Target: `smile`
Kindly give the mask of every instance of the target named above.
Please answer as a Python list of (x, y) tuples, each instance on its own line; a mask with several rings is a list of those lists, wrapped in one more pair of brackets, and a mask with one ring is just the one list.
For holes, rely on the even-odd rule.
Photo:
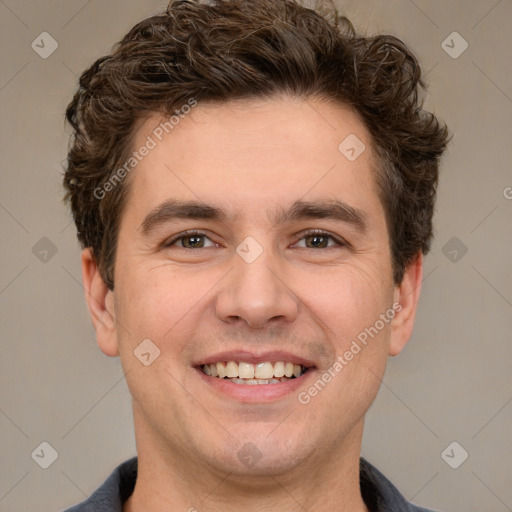
[(255, 364), (242, 361), (221, 361), (215, 363), (201, 365), (202, 372), (206, 375), (241, 385), (259, 385), (276, 384), (297, 378), (301, 376), (307, 371), (308, 367), (290, 362), (277, 361), (273, 362), (268, 361)]

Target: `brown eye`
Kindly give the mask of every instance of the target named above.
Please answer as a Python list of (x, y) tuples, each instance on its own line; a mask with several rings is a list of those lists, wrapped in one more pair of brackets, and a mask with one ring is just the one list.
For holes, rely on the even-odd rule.
[(335, 247), (337, 246), (340, 247), (347, 245), (344, 241), (333, 235), (327, 232), (320, 231), (318, 232), (314, 231), (314, 232), (305, 233), (299, 240), (295, 245), (295, 247), (304, 248), (321, 249)]
[(188, 233), (183, 233), (175, 237), (171, 240), (165, 244), (165, 247), (174, 247), (190, 249), (197, 249), (201, 248), (214, 247), (219, 246), (212, 241), (209, 237), (202, 233), (198, 232), (190, 232)]
[(202, 235), (192, 235), (180, 238), (182, 247), (187, 248), (200, 248), (204, 247), (205, 242), (204, 238), (206, 238)]
[(321, 235), (315, 234), (311, 235), (309, 235), (305, 237), (304, 238), (306, 247), (311, 248), (323, 248), (328, 247), (329, 241), (329, 237)]

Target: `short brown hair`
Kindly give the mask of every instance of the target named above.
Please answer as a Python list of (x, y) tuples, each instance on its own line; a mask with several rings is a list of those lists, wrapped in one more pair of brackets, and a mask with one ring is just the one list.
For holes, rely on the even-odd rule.
[(423, 110), (420, 94), (425, 87), (417, 60), (402, 41), (390, 35), (359, 36), (346, 18), (340, 15), (332, 5), (321, 13), (304, 7), (292, 0), (172, 0), (166, 11), (139, 22), (114, 48), (112, 53), (99, 59), (81, 75), (78, 89), (67, 109), (66, 116), (74, 131), (68, 155), (64, 183), (82, 247), (90, 247), (106, 284), (113, 290), (117, 234), (129, 184), (125, 180), (100, 199), (96, 191), (105, 185), (129, 154), (135, 123), (145, 115), (156, 112), (169, 115), (191, 100), (222, 102), (236, 99), (265, 98), (283, 94), (305, 99), (314, 97), (337, 101), (350, 106), (358, 112), (371, 134), (378, 161), (377, 181), (389, 228), (394, 282), (400, 284), (405, 269), (419, 251), (428, 252), (432, 236), (432, 219), (438, 179), (439, 160), (447, 144), (448, 131), (433, 115)]

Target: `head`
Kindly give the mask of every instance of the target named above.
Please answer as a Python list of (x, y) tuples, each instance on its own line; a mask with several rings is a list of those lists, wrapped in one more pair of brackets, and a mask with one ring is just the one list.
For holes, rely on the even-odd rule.
[[(166, 12), (138, 23), (108, 55), (99, 59), (81, 75), (79, 88), (67, 110), (67, 118), (74, 130), (64, 182), (82, 246), (84, 284), (100, 347), (109, 355), (120, 354), (134, 400), (136, 427), (156, 446), (172, 445), (174, 451), (221, 469), (237, 465), (239, 472), (250, 471), (236, 454), (249, 441), (262, 453), (260, 467), (278, 472), (294, 468), (315, 453), (320, 457), (351, 436), (357, 440), (364, 415), (376, 394), (387, 356), (399, 353), (410, 337), (421, 281), (422, 257), (430, 247), (439, 162), (447, 141), (447, 129), (421, 107), (422, 75), (415, 57), (401, 41), (391, 36), (362, 37), (334, 8), (322, 14), (287, 0), (178, 1), (171, 2)], [(309, 369), (296, 383), (294, 392), (279, 396), (263, 390), (257, 399), (241, 390), (233, 392), (211, 387), (203, 366), (223, 357), (241, 362), (293, 359)], [(161, 355), (146, 367), (133, 354), (145, 338)], [(207, 422), (211, 430), (200, 434), (193, 426)], [(307, 392), (321, 378), (326, 386)]]

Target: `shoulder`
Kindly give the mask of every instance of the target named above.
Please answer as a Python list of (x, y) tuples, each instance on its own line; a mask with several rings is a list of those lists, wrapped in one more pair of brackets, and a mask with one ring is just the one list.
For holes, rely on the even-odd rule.
[(137, 475), (137, 457), (128, 460), (117, 467), (100, 487), (87, 499), (81, 503), (65, 510), (64, 512), (122, 512), (124, 502), (133, 492)]
[(371, 512), (433, 512), (435, 511), (415, 505), (406, 500), (405, 498), (395, 486), (376, 468), (363, 458), (361, 456), (360, 463), (360, 482), (362, 497)]

